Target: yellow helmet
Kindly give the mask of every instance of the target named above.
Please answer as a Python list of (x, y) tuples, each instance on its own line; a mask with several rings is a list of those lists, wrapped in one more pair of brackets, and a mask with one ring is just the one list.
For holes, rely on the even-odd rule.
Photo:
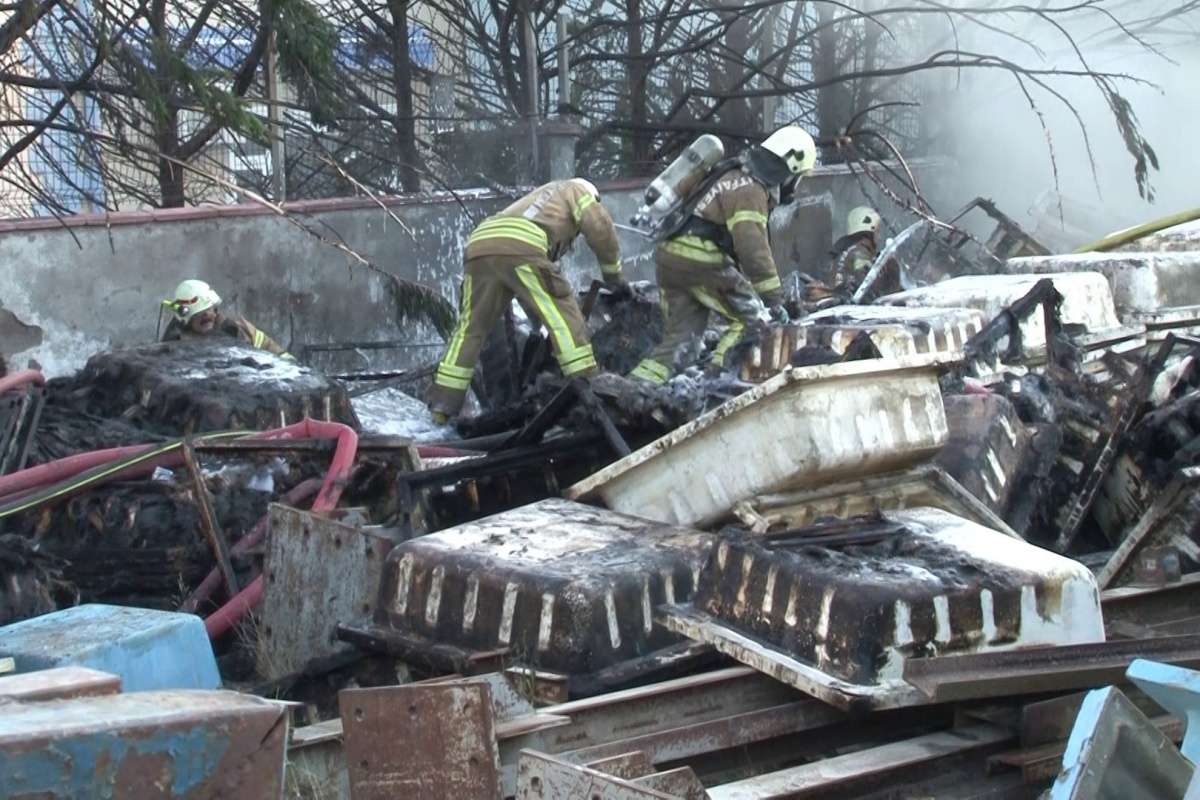
[(221, 298), (205, 281), (190, 279), (181, 282), (176, 288), (172, 299), (163, 301), (164, 305), (170, 308), (177, 319), (184, 323), (188, 322), (197, 314), (221, 304)]
[(861, 206), (853, 209), (847, 217), (847, 236), (865, 232), (878, 233), (881, 221), (879, 213), (873, 207)]

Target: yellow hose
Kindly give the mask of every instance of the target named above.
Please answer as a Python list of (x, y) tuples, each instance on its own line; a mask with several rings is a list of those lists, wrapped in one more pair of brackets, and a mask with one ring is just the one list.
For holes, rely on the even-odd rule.
[(1175, 214), (1110, 234), (1102, 239), (1077, 249), (1074, 253), (1106, 252), (1167, 228), (1200, 219), (1200, 208)]

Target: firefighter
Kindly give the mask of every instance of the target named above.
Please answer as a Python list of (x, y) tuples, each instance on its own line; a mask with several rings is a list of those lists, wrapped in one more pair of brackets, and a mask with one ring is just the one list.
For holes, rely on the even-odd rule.
[(436, 421), (443, 423), (460, 412), (477, 361), (489, 331), (514, 297), (544, 324), (563, 376), (580, 376), (592, 374), (597, 368), (587, 328), (571, 286), (555, 263), (570, 250), (580, 232), (598, 260), (605, 286), (620, 294), (628, 291), (622, 273), (616, 229), (609, 213), (601, 204), (597, 188), (581, 177), (544, 184), (479, 225), (467, 239), (459, 318), (426, 399)]
[(725, 354), (740, 338), (748, 323), (763, 319), (765, 311), (777, 322), (789, 321), (783, 306), (782, 286), (769, 244), (768, 215), (773, 204), (789, 199), (796, 181), (815, 167), (816, 147), (811, 135), (798, 126), (787, 126), (773, 133), (762, 144), (752, 147), (737, 165), (724, 172), (699, 199), (686, 226), (658, 246), (655, 253), (657, 279), (667, 326), (662, 343), (632, 371), (631, 376), (662, 385), (673, 375), (678, 349), (701, 336), (713, 311), (729, 324), (713, 354), (713, 366), (723, 367)]
[[(871, 207), (862, 206), (852, 209), (847, 218), (847, 233), (834, 244), (831, 274), (834, 293), (844, 297), (852, 297), (868, 273), (878, 254), (878, 234), (881, 222), (880, 214)], [(887, 282), (879, 280), (869, 292), (873, 297), (899, 290), (898, 284), (893, 287)], [(888, 280), (894, 283), (894, 277)]]
[(193, 340), (208, 337), (227, 337), (247, 343), (254, 347), (288, 359), (293, 358), (275, 340), (246, 320), (240, 317), (222, 314), (219, 309), (221, 298), (205, 281), (190, 279), (180, 283), (176, 288), (172, 299), (163, 301), (163, 306), (172, 312), (173, 317), (163, 334), (162, 341)]

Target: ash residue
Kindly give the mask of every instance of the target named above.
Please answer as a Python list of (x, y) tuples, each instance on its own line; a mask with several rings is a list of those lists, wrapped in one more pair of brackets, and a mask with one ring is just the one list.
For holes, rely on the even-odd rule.
[(60, 387), (69, 392), (75, 405), (103, 418), (124, 418), (143, 428), (168, 427), (178, 433), (244, 428), (267, 429), (308, 416), (324, 419), (327, 412), (335, 420), (358, 426), (347, 395), (341, 386), (317, 372), (259, 350), (216, 342), (180, 342), (149, 345), (97, 354), (90, 359), (83, 370)]
[(589, 321), (596, 358), (602, 369), (621, 374), (630, 372), (653, 348), (663, 338), (664, 322), (657, 286), (642, 282), (631, 285), (631, 296), (619, 299), (605, 293), (599, 296)]
[(732, 527), (723, 531), (721, 537), (754, 554), (756, 559), (789, 564), (788, 570), (818, 584), (824, 579), (831, 584), (842, 584), (849, 580), (864, 590), (873, 587), (901, 594), (906, 592), (905, 585), (922, 597), (931, 591), (946, 592), (969, 590), (984, 583), (1011, 582), (1018, 585), (1023, 576), (998, 574), (994, 567), (985, 573), (963, 550), (946, 545), (934, 538), (924, 526), (910, 521), (902, 525), (888, 522), (886, 531), (870, 536), (871, 531), (880, 527), (881, 517), (873, 515), (836, 522), (838, 528), (852, 532), (861, 527), (866, 534), (859, 542), (840, 544), (807, 544), (802, 541), (805, 536), (820, 537), (823, 531), (822, 522), (799, 530), (787, 537), (787, 544), (781, 546), (768, 537)]

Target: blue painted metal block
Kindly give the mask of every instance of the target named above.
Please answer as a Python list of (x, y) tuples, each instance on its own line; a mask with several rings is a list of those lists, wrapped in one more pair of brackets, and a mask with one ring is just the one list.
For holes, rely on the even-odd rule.
[(212, 689), (220, 686), (220, 677), (210, 643), (201, 619), (193, 615), (155, 610), (94, 604), (62, 610), (0, 628), (0, 657), (10, 656), (15, 659), (18, 673), (64, 666), (82, 666), (119, 675), (125, 692), (159, 689)]
[(1126, 677), (1170, 714), (1184, 721), (1186, 728), (1180, 752), (1194, 764), (1200, 764), (1200, 672), (1145, 659), (1135, 659), (1127, 669)]
[(142, 800), (240, 798), (281, 798), (289, 716), (284, 705), (235, 692), (182, 690), (146, 692), (7, 705), (0, 715), (0, 797), (50, 800), (138, 798)]
[(1048, 800), (1130, 800), (1144, 798), (1182, 800), (1195, 769), (1174, 747), (1170, 740), (1118, 689), (1112, 686), (1089, 692), (1082, 703), (1064, 753), (1062, 771), (1048, 793)]

